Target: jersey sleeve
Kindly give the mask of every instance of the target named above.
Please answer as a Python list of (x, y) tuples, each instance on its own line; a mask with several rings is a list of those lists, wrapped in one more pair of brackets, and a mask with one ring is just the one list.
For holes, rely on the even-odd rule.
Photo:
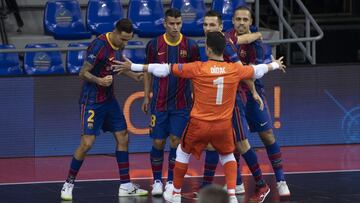
[(180, 64), (173, 64), (171, 67), (171, 72), (176, 76), (184, 78), (192, 78), (197, 75), (198, 75), (199, 70), (201, 65), (201, 62), (197, 61), (196, 62)]
[(155, 58), (154, 45), (154, 43), (155, 45), (154, 40), (151, 40), (147, 43), (146, 47), (145, 52), (146, 50), (146, 56), (145, 63), (147, 64), (151, 63), (155, 63)]
[(104, 51), (105, 45), (103, 41), (96, 39), (90, 44), (90, 45), (87, 50), (86, 55), (86, 59), (85, 59), (89, 64), (94, 65), (96, 61), (102, 60), (102, 59), (104, 56)]
[(235, 45), (228, 41), (227, 41), (225, 46), (224, 53), (224, 58), (228, 58), (231, 62), (236, 62), (240, 61), (239, 56), (238, 58), (237, 50), (235, 46)]
[(258, 40), (253, 43), (253, 44), (255, 51), (255, 64), (260, 64), (264, 63), (265, 54), (263, 43), (259, 40)]
[(240, 64), (236, 63), (233, 65), (235, 65), (238, 72), (239, 80), (248, 79), (252, 79), (254, 76), (254, 68), (251, 66), (244, 66)]
[(200, 50), (198, 44), (194, 41), (190, 39), (189, 41), (189, 45), (187, 46), (191, 46), (189, 48), (190, 53), (189, 53), (190, 55), (189, 62), (200, 61)]

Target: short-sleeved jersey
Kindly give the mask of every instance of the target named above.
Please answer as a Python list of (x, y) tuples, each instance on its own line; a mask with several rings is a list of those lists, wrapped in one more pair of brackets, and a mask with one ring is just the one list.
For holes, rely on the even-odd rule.
[[(226, 37), (234, 43), (236, 47), (236, 51), (239, 59), (244, 65), (255, 64), (259, 64), (264, 63), (265, 54), (264, 53), (264, 48), (262, 43), (259, 39), (249, 44), (242, 44), (238, 45), (237, 42), (236, 31), (235, 29), (231, 29), (226, 33)], [(263, 82), (262, 84), (261, 80), (257, 79), (254, 83), (255, 83), (256, 87), (263, 87)]]
[[(171, 74), (167, 77), (161, 78), (152, 75), (152, 87), (153, 95), (151, 103), (151, 109), (158, 111), (176, 110), (188, 108), (191, 108), (192, 104), (191, 89), (190, 81), (187, 79), (176, 77)], [(147, 56), (146, 59), (146, 63), (185, 63), (197, 61), (200, 59), (199, 49), (196, 42), (182, 35), (177, 43), (172, 43), (167, 40), (164, 34), (152, 40), (147, 44), (146, 51)]]
[(251, 79), (254, 74), (254, 69), (250, 66), (242, 66), (241, 64), (210, 60), (205, 62), (196, 62), (185, 64), (174, 64), (172, 67), (173, 74), (177, 76), (192, 79), (194, 94), (194, 104), (190, 116), (191, 117), (201, 120), (211, 121), (231, 119), (235, 101), (236, 90), (241, 79)]
[[(111, 65), (113, 60), (119, 60), (123, 61), (122, 50), (117, 49), (109, 40), (109, 34), (111, 33), (107, 33), (97, 37), (97, 38), (93, 40), (87, 49), (85, 61), (93, 66), (93, 69), (89, 72), (97, 77), (103, 77), (114, 74)], [(99, 85), (95, 83), (85, 81), (84, 80), (79, 102), (82, 104), (89, 103), (99, 103), (107, 101), (113, 99), (114, 95), (113, 84), (108, 87), (104, 87)]]

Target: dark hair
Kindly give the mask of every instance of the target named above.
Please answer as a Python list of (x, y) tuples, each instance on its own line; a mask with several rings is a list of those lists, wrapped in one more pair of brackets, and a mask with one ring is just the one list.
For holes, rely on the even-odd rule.
[(223, 54), (225, 48), (226, 42), (224, 34), (220, 32), (208, 32), (206, 38), (206, 45), (210, 48), (211, 48), (214, 54), (219, 56)]
[(210, 10), (206, 12), (205, 17), (217, 17), (218, 19), (219, 24), (222, 25), (222, 16), (217, 11), (213, 10)]
[(169, 17), (173, 17), (176, 18), (181, 17), (181, 13), (178, 9), (174, 8), (169, 8), (171, 9), (167, 9), (165, 13), (165, 18)]
[(133, 27), (132, 23), (129, 19), (125, 18), (120, 20), (119, 19), (116, 23), (115, 28), (118, 32), (122, 33), (120, 32), (132, 33), (133, 31)]
[(197, 203), (210, 203), (208, 202), (215, 203), (227, 203), (231, 200), (229, 200), (229, 196), (227, 193), (221, 186), (217, 185), (209, 185), (200, 190), (199, 197)]
[(234, 10), (233, 16), (234, 15), (235, 15), (236, 12), (240, 10), (245, 10), (249, 12), (250, 14), (251, 19), (255, 19), (253, 17), (253, 13), (251, 9), (249, 7), (245, 6), (240, 6), (238, 7)]

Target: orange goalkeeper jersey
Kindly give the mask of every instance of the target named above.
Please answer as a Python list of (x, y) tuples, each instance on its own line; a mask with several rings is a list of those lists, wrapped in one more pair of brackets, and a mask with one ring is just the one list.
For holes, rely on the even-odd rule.
[(253, 67), (249, 66), (245, 66), (235, 63), (231, 63), (220, 61), (211, 60), (204, 62), (199, 62), (201, 61), (183, 64), (174, 64), (172, 67), (173, 74), (180, 77), (192, 79), (193, 85), (194, 102), (190, 116), (202, 120), (210, 121), (231, 119), (235, 101), (235, 96), (239, 81), (243, 79), (250, 79), (253, 77), (254, 71)]

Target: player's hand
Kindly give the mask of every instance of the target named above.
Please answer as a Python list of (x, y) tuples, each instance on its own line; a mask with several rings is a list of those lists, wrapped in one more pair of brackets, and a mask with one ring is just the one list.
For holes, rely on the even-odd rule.
[(102, 78), (98, 78), (97, 80), (97, 84), (101, 86), (107, 87), (111, 85), (113, 81), (113, 76), (111, 75), (107, 75), (109, 76), (106, 76)]
[(131, 61), (124, 55), (123, 54), (124, 61), (120, 61), (116, 60), (113, 61), (114, 65), (113, 63), (113, 69), (115, 72), (127, 70), (131, 70), (132, 61)]
[(272, 62), (276, 62), (279, 66), (279, 69), (285, 73), (286, 73), (285, 68), (286, 70), (286, 67), (283, 63), (283, 58), (285, 57), (282, 56), (278, 59), (276, 59), (271, 55)]
[(254, 100), (259, 104), (259, 108), (262, 112), (264, 108), (264, 104), (262, 100), (262, 99), (256, 91), (252, 94)]
[(142, 81), (144, 77), (144, 73), (140, 73), (142, 72), (138, 73), (135, 73), (135, 75), (134, 80), (140, 82), (138, 81)]
[(150, 98), (148, 97), (144, 97), (144, 99), (143, 103), (141, 107), (142, 111), (146, 114), (148, 113), (149, 104), (150, 102)]

